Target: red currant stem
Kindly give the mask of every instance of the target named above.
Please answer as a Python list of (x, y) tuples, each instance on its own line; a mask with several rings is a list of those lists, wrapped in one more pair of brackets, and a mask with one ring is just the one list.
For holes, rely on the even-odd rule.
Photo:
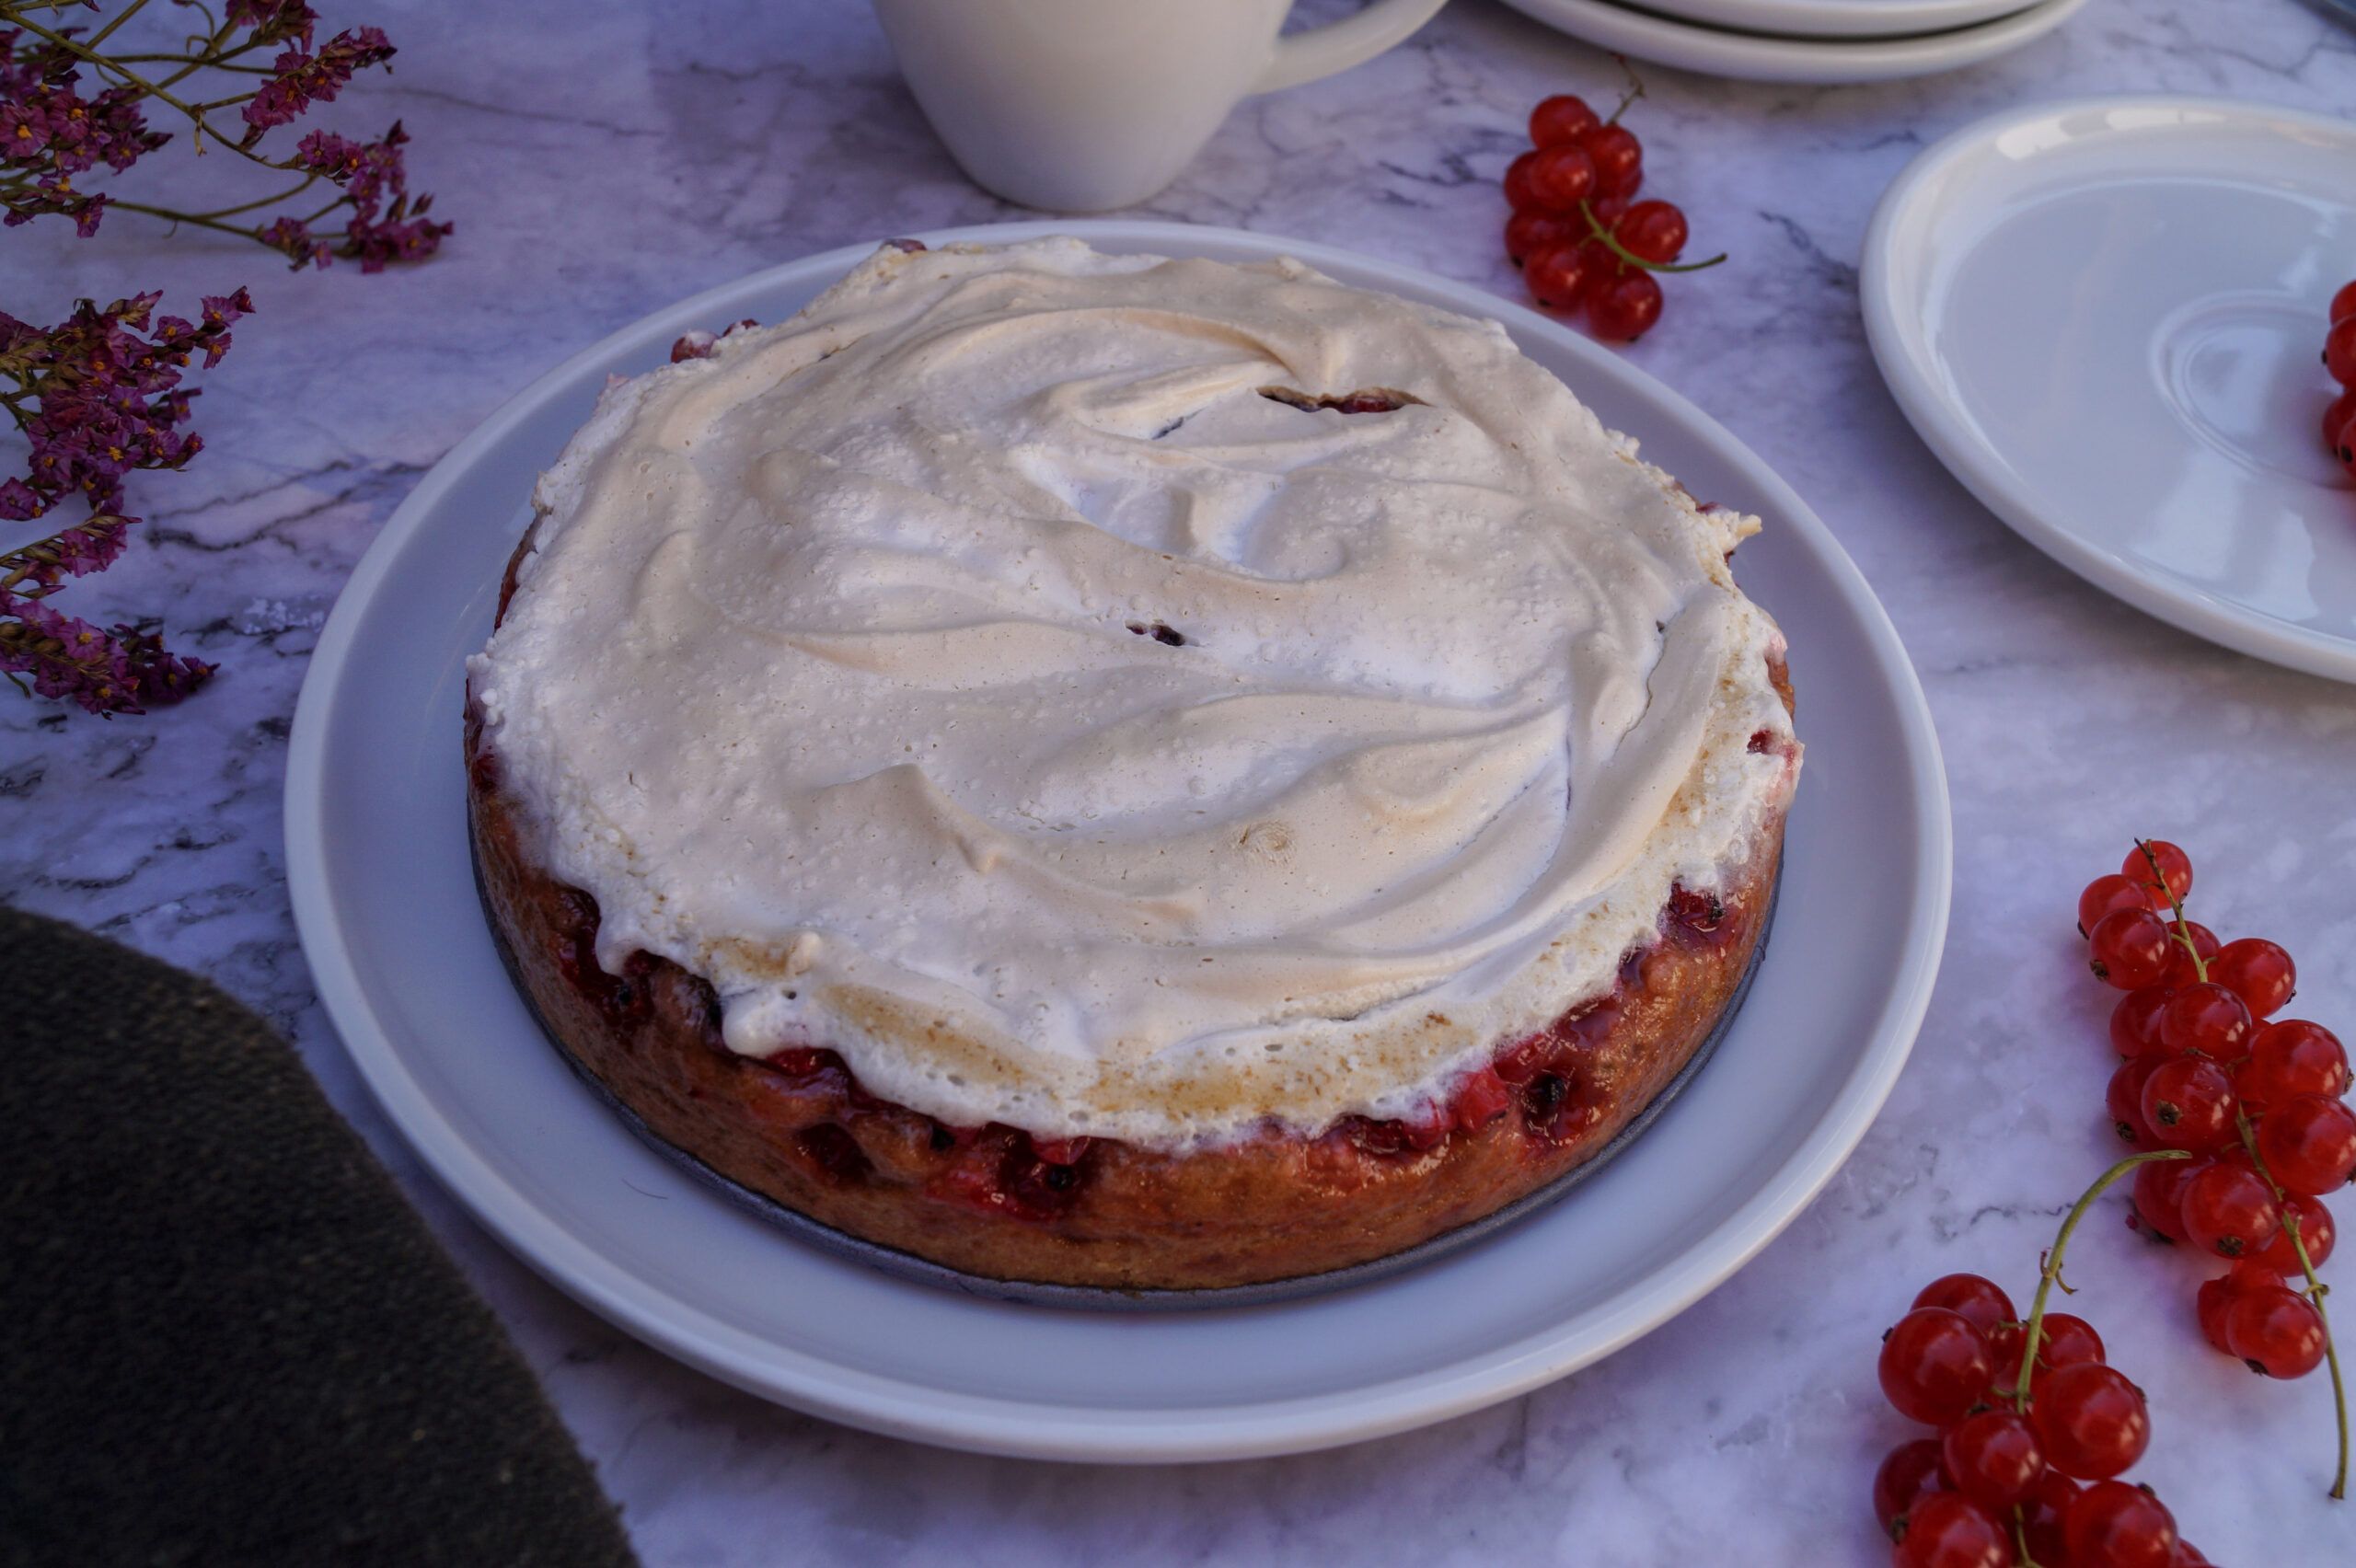
[(2197, 982), (2205, 983), (2207, 978), (2206, 962), (2189, 935), (2183, 905), (2168, 882), (2146, 840), (2137, 837), (2134, 841), (2151, 869), (2154, 882), (2167, 895), (2175, 919), (2169, 939), (2183, 947), (2192, 959)]
[(1593, 237), (1601, 240), (1611, 252), (1624, 264), (1645, 271), (1665, 273), (1680, 273), (1700, 271), (1726, 262), (1729, 258), (1726, 252), (1696, 263), (1674, 264), (1655, 262), (1637, 256), (1626, 249), (1608, 227), (1598, 219), (1587, 199), (1581, 199), (1579, 212), (1588, 225)]
[(1638, 99), (1646, 96), (1645, 83), (1624, 54), (1615, 52), (1612, 57), (1627, 78), (1628, 84), (1617, 106), (1605, 123), (1616, 125), (1629, 107)]
[[(2338, 1463), (2328, 1495), (2335, 1500), (2345, 1500), (2350, 1460), (2350, 1437), (2345, 1386), (2335, 1339), (2330, 1331), (2325, 1301), (2329, 1289), (2319, 1282), (2301, 1233), (2296, 1215), (2284, 1211), (2280, 1219), (2299, 1261), (2307, 1287), (2304, 1293), (2315, 1308), (2324, 1330), (2326, 1356), (2333, 1389), (2338, 1438)], [(2235, 1123), (2240, 1142), (2280, 1206), (2284, 1193), (2264, 1163), (2255, 1140), (2254, 1130), (2246, 1113), (2236, 1105)]]
[(2015, 1504), (2011, 1512), (2011, 1524), (2015, 1544), (2015, 1568), (2042, 1568), (2029, 1550), (2026, 1531), (2026, 1514), (2024, 1505)]
[(2041, 1345), (2043, 1318), (2050, 1289), (2059, 1280), (2066, 1247), (2078, 1224), (2103, 1192), (2142, 1164), (2164, 1160), (2182, 1160), (2193, 1158), (2188, 1150), (2165, 1149), (2141, 1153), (2120, 1159), (2095, 1181), (2066, 1215), (2041, 1264), (2039, 1280), (2025, 1325), (2021, 1365), (2013, 1399), (2016, 1410), (2025, 1411), (2030, 1406), (2032, 1375)]

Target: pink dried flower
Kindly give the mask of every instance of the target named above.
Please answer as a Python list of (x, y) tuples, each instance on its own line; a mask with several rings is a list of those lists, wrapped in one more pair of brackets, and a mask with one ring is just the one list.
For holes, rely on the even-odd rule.
[(339, 33), (315, 53), (298, 48), (283, 51), (272, 63), (273, 75), (246, 105), (241, 115), (249, 127), (246, 139), (248, 144), (268, 128), (289, 122), (317, 102), (331, 102), (357, 71), (387, 62), (397, 51), (380, 29), (365, 27)]

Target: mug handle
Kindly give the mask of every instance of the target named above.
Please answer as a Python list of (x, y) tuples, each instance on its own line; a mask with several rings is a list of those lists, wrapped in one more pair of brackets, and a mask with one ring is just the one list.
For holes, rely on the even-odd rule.
[(1376, 0), (1362, 11), (1347, 18), (1279, 39), (1268, 67), (1248, 91), (1254, 95), (1296, 86), (1348, 69), (1395, 45), (1417, 30), (1445, 4), (1445, 0)]

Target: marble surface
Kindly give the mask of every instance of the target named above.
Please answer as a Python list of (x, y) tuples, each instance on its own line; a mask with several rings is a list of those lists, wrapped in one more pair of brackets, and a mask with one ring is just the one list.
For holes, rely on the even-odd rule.
[[(1883, 596), (1923, 677), (1947, 753), (1959, 844), (1953, 935), (1923, 1042), (1887, 1110), (1844, 1172), (1764, 1255), (1698, 1307), (1608, 1362), (1523, 1400), (1409, 1435), (1320, 1455), (1239, 1465), (1121, 1470), (993, 1460), (887, 1441), (762, 1404), (641, 1348), (543, 1285), (457, 1212), (385, 1124), (320, 1013), (292, 931), (283, 886), (279, 793), (296, 685), (338, 586), (414, 479), (499, 401), (572, 351), (665, 301), (771, 262), (853, 240), (1011, 214), (958, 176), (902, 89), (870, 14), (852, 0), (714, 0), (689, 6), (523, 0), (508, 7), (331, 6), (336, 21), (380, 20), (403, 47), (396, 76), (360, 85), (324, 121), (348, 130), (405, 119), (418, 174), (460, 228), (445, 258), (408, 273), (289, 274), (261, 253), (117, 217), (87, 245), (47, 225), (0, 238), (6, 306), (29, 317), (153, 285), (179, 302), (249, 281), (260, 308), (198, 406), (210, 449), (190, 472), (140, 488), (151, 521), (124, 564), (74, 600), (92, 618), (151, 609), (226, 674), (182, 709), (108, 725), (0, 695), (0, 897), (81, 922), (214, 976), (286, 1030), (505, 1318), (655, 1563), (1283, 1562), (1815, 1564), (1883, 1560), (1864, 1499), (1873, 1464), (1907, 1429), (1881, 1405), (1871, 1371), (1877, 1335), (1924, 1280), (1960, 1268), (2025, 1282), (2062, 1207), (2103, 1158), (2101, 1003), (2065, 938), (2073, 892), (2141, 830), (2186, 842), (2205, 866), (2195, 911), (2224, 933), (2285, 937), (2304, 962), (2304, 1009), (2346, 1030), (2356, 1018), (2356, 915), (2347, 898), (2356, 691), (2221, 651), (2108, 600), (2016, 539), (1950, 479), (1906, 427), (1870, 364), (1854, 306), (1860, 236), (1880, 188), (1928, 140), (1995, 108), (2087, 91), (2181, 89), (2356, 114), (2356, 36), (2297, 0), (2102, 0), (2024, 52), (1958, 75), (1863, 89), (1729, 86), (1658, 70), (1638, 115), (1657, 187), (1693, 213), (1697, 242), (1735, 260), (1673, 287), (1667, 322), (1631, 356), (1727, 423), (1815, 502)], [(1511, 293), (1496, 185), (1529, 105), (1548, 90), (1610, 91), (1610, 62), (1487, 0), (1460, 0), (1410, 45), (1347, 75), (1246, 105), (1150, 213), (1341, 243)], [(2141, 1470), (2221, 1562), (2316, 1565), (2356, 1557), (2356, 1512), (2325, 1502), (2330, 1413), (2323, 1380), (2269, 1386), (2199, 1345), (2189, 1319), (2193, 1264), (2143, 1250), (2106, 1213), (2072, 1260), (2081, 1305), (2153, 1398), (2158, 1437)]]

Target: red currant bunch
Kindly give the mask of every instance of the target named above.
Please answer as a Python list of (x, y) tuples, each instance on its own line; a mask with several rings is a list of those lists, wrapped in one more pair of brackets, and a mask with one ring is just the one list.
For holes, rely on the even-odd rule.
[(1528, 287), (1539, 305), (1567, 313), (1584, 309), (1597, 336), (1631, 341), (1657, 323), (1665, 300), (1657, 276), (1717, 265), (1727, 257), (1679, 266), (1690, 228), (1682, 211), (1666, 201), (1634, 199), (1644, 180), (1644, 149), (1636, 134), (1619, 121), (1643, 89), (1637, 83), (1607, 121), (1573, 94), (1550, 96), (1532, 110), (1529, 127), (1532, 146), (1510, 164), (1502, 181), (1511, 213), (1505, 229), (1505, 250), (1510, 262), (1522, 268)]
[(1893, 1539), (1893, 1568), (2010, 1568), (2023, 1558), (2049, 1568), (2163, 1568), (2207, 1561), (2178, 1537), (2173, 1516), (2149, 1490), (2116, 1480), (2142, 1456), (2150, 1438), (2150, 1416), (2141, 1389), (2107, 1364), (2101, 1338), (2084, 1320), (2044, 1309), (2071, 1232), (2101, 1191), (2139, 1162), (2132, 1159), (2111, 1170), (2078, 1201), (2050, 1251), (2030, 1311), (2023, 1320), (2002, 1287), (1979, 1274), (1949, 1274), (1923, 1288), (1909, 1312), (1884, 1336), (1877, 1370), (1885, 1396), (1901, 1414), (1936, 1428), (1937, 1436), (1901, 1443), (1886, 1457), (1873, 1483), (1876, 1519)]
[(2356, 281), (2352, 281), (2337, 291), (2328, 307), (2328, 324), (2322, 354), (2325, 368), (2341, 389), (2326, 409), (2322, 425), (2325, 444), (2351, 474), (2356, 476)]
[[(2255, 936), (2223, 943), (2183, 912), (2194, 881), (2190, 858), (2173, 843), (2139, 840), (2116, 873), (2096, 878), (2082, 891), (2076, 914), (2095, 975), (2124, 992), (2109, 1019), (2108, 1038), (2120, 1059), (2107, 1093), (2108, 1114), (2121, 1139), (2139, 1150), (2184, 1150), (2191, 1159), (2144, 1163), (2135, 1172), (2129, 1224), (2154, 1238), (2232, 1264), (2197, 1287), (2194, 1316), (2209, 1343), (2269, 1377), (2301, 1378), (2333, 1357), (2318, 1271), (2335, 1249), (2336, 1222), (2323, 1200), (2356, 1176), (2356, 1114), (2344, 1101), (2353, 1082), (2347, 1051), (2328, 1029), (2305, 1020), (2276, 1017), (2296, 993), (2296, 963), (2281, 945)], [(2356, 283), (2334, 302), (2356, 334)], [(2345, 1487), (2345, 1435), (2336, 1495)]]

